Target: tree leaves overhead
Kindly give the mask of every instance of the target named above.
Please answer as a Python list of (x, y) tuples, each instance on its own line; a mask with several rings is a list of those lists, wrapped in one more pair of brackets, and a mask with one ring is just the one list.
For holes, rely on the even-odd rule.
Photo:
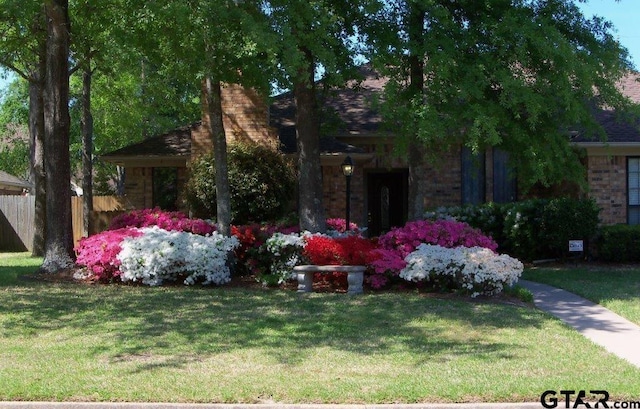
[(37, 71), (37, 58), (40, 41), (46, 36), (46, 25), (41, 2), (32, 0), (0, 0), (0, 65), (8, 68), (28, 80), (30, 73)]
[[(310, 53), (316, 78), (323, 75), (326, 84), (343, 84), (351, 75), (350, 69), (366, 47), (368, 59), (390, 78), (381, 108), (401, 147), (413, 135), (426, 146), (431, 160), (441, 151), (461, 142), (476, 152), (493, 145), (510, 152), (526, 184), (582, 177), (576, 152), (570, 147), (568, 133), (572, 128), (599, 137), (592, 115), (595, 104), (623, 110), (630, 106), (614, 86), (624, 71), (631, 68), (626, 51), (613, 36), (611, 24), (602, 18), (585, 19), (574, 0), (262, 0), (258, 1), (206, 0), (161, 1), (135, 0), (70, 0), (72, 67), (83, 64), (89, 56), (100, 74), (95, 81), (96, 148), (106, 150), (157, 132), (198, 118), (200, 81), (207, 75), (226, 81), (257, 87), (267, 93), (272, 85), (291, 90), (296, 81), (309, 81), (306, 70)], [(25, 77), (36, 71), (38, 45), (45, 34), (41, 0), (0, 0), (0, 64)], [(409, 57), (418, 57), (422, 64), (425, 82), (417, 95), (409, 90)], [(410, 22), (411, 10), (417, 10), (424, 16), (417, 25)]]
[[(395, 22), (399, 35), (387, 38), (386, 47), (377, 47), (373, 57), (379, 66), (385, 67), (393, 80), (387, 87), (385, 113), (394, 129), (401, 129), (403, 135), (417, 135), (435, 157), (440, 151), (461, 143), (478, 152), (489, 146), (497, 146), (511, 154), (525, 183), (530, 185), (536, 182), (546, 183), (567, 178), (582, 179), (577, 153), (569, 145), (569, 129), (588, 129), (595, 137), (597, 129), (593, 116), (594, 103), (623, 110), (630, 106), (614, 85), (624, 72), (631, 68), (627, 53), (612, 36), (609, 23), (601, 19), (586, 20), (573, 0), (515, 0), (451, 1), (443, 0), (415, 1), (397, 1), (392, 8), (396, 16), (386, 15), (387, 22)], [(424, 64), (425, 85), (418, 96), (406, 94), (408, 73), (406, 61), (409, 56), (419, 56)], [(411, 29), (407, 16), (414, 7), (423, 7), (425, 17), (420, 28), (424, 41), (409, 41), (407, 34)]]

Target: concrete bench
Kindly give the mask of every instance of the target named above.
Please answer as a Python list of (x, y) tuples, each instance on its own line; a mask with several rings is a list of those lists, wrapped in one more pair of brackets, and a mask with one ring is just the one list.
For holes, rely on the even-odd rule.
[(293, 270), (296, 275), (298, 282), (298, 292), (312, 292), (313, 275), (317, 272), (321, 273), (340, 272), (347, 272), (348, 290), (348, 294), (363, 294), (363, 285), (364, 271), (366, 270), (366, 266), (323, 265), (301, 265), (293, 267)]

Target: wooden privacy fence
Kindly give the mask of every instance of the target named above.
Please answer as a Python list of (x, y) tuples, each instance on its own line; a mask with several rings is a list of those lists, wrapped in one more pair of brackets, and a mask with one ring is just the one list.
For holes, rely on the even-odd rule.
[[(32, 251), (32, 244), (34, 232), (35, 196), (19, 196), (1, 195), (0, 200), (0, 251)], [(125, 208), (125, 198), (116, 196), (95, 196), (93, 202), (94, 210), (90, 217), (90, 229), (89, 234), (94, 234), (106, 229), (112, 217), (123, 212)], [(83, 235), (82, 229), (83, 219), (82, 197), (72, 197), (71, 204), (74, 245)]]
[(0, 251), (31, 251), (34, 232), (35, 196), (30, 196), (4, 195), (0, 197)]

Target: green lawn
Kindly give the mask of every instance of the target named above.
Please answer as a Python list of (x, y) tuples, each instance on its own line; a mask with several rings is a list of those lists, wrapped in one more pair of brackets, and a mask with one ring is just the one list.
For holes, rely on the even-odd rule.
[(601, 266), (573, 267), (569, 264), (563, 268), (541, 268), (529, 269), (525, 271), (523, 278), (562, 288), (602, 305), (633, 322), (640, 325), (640, 269), (620, 268)]
[(0, 400), (52, 400), (205, 402), (367, 403), (418, 402), (535, 401), (547, 389), (607, 389), (613, 400), (628, 400), (640, 396), (640, 370), (601, 349), (555, 319), (535, 309), (504, 304), (439, 299), (412, 293), (379, 293), (353, 297), (342, 294), (298, 294), (292, 291), (227, 288), (149, 288), (126, 286), (51, 284), (21, 280), (17, 277), (35, 269), (39, 261), (20, 256), (0, 256)]

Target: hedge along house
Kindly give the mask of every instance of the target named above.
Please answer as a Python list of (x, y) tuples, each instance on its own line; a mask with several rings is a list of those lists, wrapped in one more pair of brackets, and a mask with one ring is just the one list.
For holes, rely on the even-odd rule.
[[(409, 169), (405, 160), (393, 154), (394, 134), (383, 130), (381, 115), (372, 108), (374, 99), (382, 90), (386, 81), (370, 70), (363, 69), (363, 80), (354, 86), (335, 89), (319, 90), (319, 103), (321, 111), (321, 156), (324, 204), (327, 217), (346, 217), (346, 180), (339, 165), (350, 155), (355, 164), (355, 172), (351, 180), (351, 220), (362, 226), (367, 226), (372, 236), (406, 223), (408, 208)], [(187, 167), (190, 159), (213, 148), (205, 123), (209, 120), (204, 114), (202, 121), (118, 150), (103, 156), (104, 160), (120, 164), (126, 168), (125, 194), (130, 207), (137, 208), (160, 206), (169, 209), (180, 207), (180, 190), (187, 176)], [(604, 224), (625, 223), (640, 223), (640, 132), (637, 127), (616, 120), (615, 112), (599, 111), (596, 115), (608, 137), (608, 143), (592, 142), (578, 134), (572, 141), (587, 152), (585, 163), (590, 196), (602, 207), (601, 219)], [(425, 208), (487, 202), (510, 202), (518, 199), (519, 194), (516, 181), (509, 170), (508, 155), (497, 149), (490, 149), (475, 158), (465, 149), (458, 147), (442, 155), (438, 164), (425, 162), (419, 171), (417, 181), (425, 193)], [(296, 155), (295, 104), (291, 93), (285, 93), (274, 98), (269, 108), (255, 92), (234, 85), (226, 85), (222, 92), (225, 131), (228, 141), (242, 140), (268, 144), (290, 155)], [(640, 103), (640, 85), (632, 75), (621, 84), (623, 92), (635, 101)]]

